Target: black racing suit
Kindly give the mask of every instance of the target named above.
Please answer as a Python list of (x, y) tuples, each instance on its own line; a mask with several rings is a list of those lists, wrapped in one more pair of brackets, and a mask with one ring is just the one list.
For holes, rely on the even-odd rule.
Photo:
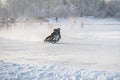
[(56, 29), (55, 28), (53, 33), (51, 33), (51, 35), (47, 37), (44, 41), (46, 42), (50, 42), (54, 43), (58, 42), (61, 38), (60, 30)]

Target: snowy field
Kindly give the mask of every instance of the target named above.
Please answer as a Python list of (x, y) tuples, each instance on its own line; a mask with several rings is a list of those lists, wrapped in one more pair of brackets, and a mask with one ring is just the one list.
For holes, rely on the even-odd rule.
[[(11, 27), (5, 27), (1, 28), (0, 33), (0, 80), (120, 80), (120, 23), (118, 20), (112, 19), (107, 19), (85, 18), (74, 18), (64, 19), (60, 18), (56, 23), (54, 19), (49, 19), (49, 22), (41, 22), (43, 23), (27, 21), (23, 23), (18, 21), (17, 23), (11, 25)], [(59, 27), (61, 28), (61, 32), (62, 38), (57, 44), (45, 44), (43, 41), (47, 35), (48, 36), (51, 33), (54, 28), (58, 28)]]

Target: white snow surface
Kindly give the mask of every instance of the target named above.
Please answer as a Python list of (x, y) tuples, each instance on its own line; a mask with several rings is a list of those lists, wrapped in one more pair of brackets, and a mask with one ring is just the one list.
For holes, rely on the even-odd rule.
[(80, 68), (79, 69), (71, 68), (60, 65), (44, 65), (40, 66), (34, 65), (23, 64), (25, 65), (11, 63), (2, 61), (0, 61), (0, 79), (3, 80), (120, 80), (120, 73), (118, 72), (114, 72), (108, 71), (110, 72), (95, 70), (91, 70)]
[[(35, 22), (18, 22), (9, 27), (8, 28), (4, 27), (0, 30), (0, 80), (120, 80), (120, 22), (114, 19), (103, 19), (89, 18), (83, 17), (85, 18), (74, 18), (64, 19), (60, 18), (57, 23), (56, 21), (55, 23), (55, 19), (49, 19), (49, 22), (41, 22), (43, 23)], [(61, 32), (62, 38), (57, 44), (52, 44), (42, 42), (45, 38), (47, 36), (52, 32), (54, 28), (58, 28), (59, 27), (61, 28)]]

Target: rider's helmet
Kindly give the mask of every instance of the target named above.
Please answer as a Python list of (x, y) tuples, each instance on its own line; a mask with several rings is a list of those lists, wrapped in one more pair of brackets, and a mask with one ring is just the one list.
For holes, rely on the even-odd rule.
[(56, 31), (56, 30), (59, 31), (62, 29), (58, 28), (53, 30)]
[(56, 29), (60, 31), (62, 29), (58, 28)]

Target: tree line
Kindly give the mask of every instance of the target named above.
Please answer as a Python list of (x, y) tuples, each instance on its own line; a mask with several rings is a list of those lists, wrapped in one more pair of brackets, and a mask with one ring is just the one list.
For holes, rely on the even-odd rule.
[(65, 17), (63, 18), (68, 17), (76, 17), (89, 16), (102, 17), (100, 18), (111, 17), (120, 18), (120, 0), (108, 0), (110, 1), (102, 0), (5, 0), (4, 2), (0, 0), (0, 18), (9, 18), (26, 17), (30, 17), (28, 18), (37, 17)]

